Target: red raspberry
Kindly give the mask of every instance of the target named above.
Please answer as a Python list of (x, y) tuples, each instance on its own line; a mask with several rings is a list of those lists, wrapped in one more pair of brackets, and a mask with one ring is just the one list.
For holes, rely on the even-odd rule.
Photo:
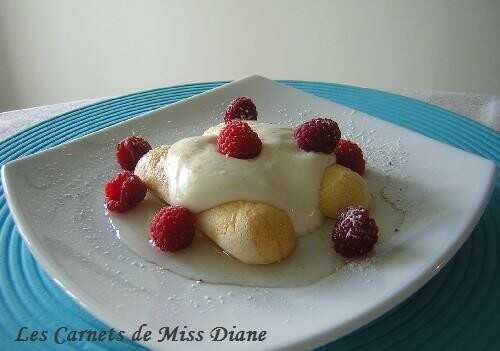
[(365, 171), (365, 162), (362, 151), (359, 146), (355, 143), (351, 141), (343, 139), (340, 139), (335, 149), (336, 159), (337, 163), (350, 169), (356, 172), (362, 176)]
[(334, 120), (326, 118), (316, 118), (302, 124), (295, 130), (294, 137), (300, 149), (309, 152), (309, 151), (327, 153), (332, 153), (340, 138), (341, 134), (340, 130), (337, 124)]
[(184, 207), (178, 206), (173, 206), (169, 207), (163, 207), (153, 216), (150, 227), (150, 237), (153, 244), (161, 250), (164, 251), (174, 252), (187, 247), (192, 243), (195, 233), (195, 216), (191, 211)]
[(145, 197), (147, 189), (141, 179), (129, 171), (123, 171), (105, 184), (105, 205), (108, 210), (114, 212), (124, 212), (129, 210), (141, 202)]
[(378, 239), (378, 228), (374, 220), (370, 217), (367, 209), (360, 206), (351, 206), (344, 209), (339, 216), (336, 221), (332, 235), (332, 239), (335, 251), (346, 258), (359, 258), (365, 256), (374, 246)]
[(232, 120), (236, 119), (251, 120), (256, 120), (258, 113), (255, 105), (252, 100), (246, 97), (238, 97), (231, 101), (227, 107), (225, 112), (224, 121), (227, 123)]
[(260, 153), (262, 148), (262, 143), (258, 135), (250, 127), (247, 123), (237, 120), (228, 123), (220, 132), (217, 139), (217, 150), (221, 153), (235, 158), (244, 159), (249, 159), (257, 157)]
[(116, 154), (117, 160), (121, 167), (126, 170), (133, 171), (137, 163), (142, 156), (148, 152), (151, 148), (150, 144), (144, 139), (138, 136), (129, 136), (118, 143), (116, 149)]

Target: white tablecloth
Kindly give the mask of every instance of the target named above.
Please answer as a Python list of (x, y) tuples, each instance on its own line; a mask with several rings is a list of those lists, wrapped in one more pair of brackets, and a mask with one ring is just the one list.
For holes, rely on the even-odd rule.
[[(401, 90), (394, 93), (411, 97), (442, 107), (473, 119), (497, 131), (500, 131), (500, 98), (496, 96), (465, 93), (439, 92), (433, 91), (417, 91)], [(88, 99), (83, 100), (31, 108), (0, 113), (0, 140), (17, 132), (33, 124), (74, 109), (96, 102), (104, 99)]]

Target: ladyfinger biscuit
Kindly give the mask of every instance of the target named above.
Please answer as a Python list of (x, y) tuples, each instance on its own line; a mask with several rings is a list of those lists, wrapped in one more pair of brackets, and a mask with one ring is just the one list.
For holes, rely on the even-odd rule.
[(134, 173), (137, 176), (144, 182), (149, 190), (158, 197), (164, 200), (168, 199), (168, 179), (164, 167), (161, 166), (162, 161), (166, 158), (169, 146), (167, 145), (162, 145), (151, 150), (140, 159), (135, 168)]
[(197, 217), (197, 228), (221, 247), (224, 251), (242, 262), (250, 264), (267, 264), (283, 260), (291, 254), (295, 246), (296, 236), (292, 223), (287, 213), (268, 204), (245, 201), (235, 201), (220, 205), (200, 213)]
[(335, 164), (326, 168), (323, 178), (320, 193), (320, 209), (325, 216), (335, 219), (343, 208), (353, 205), (359, 205), (368, 207), (370, 200), (370, 195), (366, 181), (357, 173), (347, 168), (337, 164)]

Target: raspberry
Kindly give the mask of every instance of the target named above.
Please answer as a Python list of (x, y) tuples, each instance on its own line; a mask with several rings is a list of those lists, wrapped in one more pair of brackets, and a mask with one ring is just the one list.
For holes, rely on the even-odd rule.
[(326, 118), (316, 118), (302, 124), (295, 130), (294, 137), (300, 149), (309, 152), (309, 151), (327, 153), (332, 153), (340, 138), (341, 134), (340, 130), (337, 124), (334, 120)]
[(262, 148), (262, 143), (258, 135), (250, 127), (247, 123), (236, 120), (228, 123), (220, 132), (217, 138), (217, 150), (221, 153), (235, 158), (244, 159), (249, 159), (257, 157), (260, 153)]
[(184, 207), (178, 206), (171, 206), (169, 207), (163, 207), (153, 216), (150, 227), (150, 237), (154, 245), (163, 251), (174, 252), (187, 247), (192, 243), (195, 233), (195, 216), (191, 211)]
[(139, 159), (151, 149), (150, 144), (146, 140), (141, 137), (135, 136), (129, 136), (118, 143), (116, 149), (116, 154), (117, 160), (121, 167), (126, 170), (133, 171)]
[(225, 112), (224, 121), (227, 123), (232, 120), (236, 119), (251, 120), (256, 120), (258, 113), (255, 105), (252, 100), (246, 97), (238, 97), (231, 101), (227, 107)]
[(350, 169), (362, 176), (365, 171), (365, 161), (363, 157), (363, 153), (359, 146), (355, 143), (351, 141), (343, 139), (340, 139), (335, 149), (336, 159), (337, 163)]
[(332, 235), (332, 239), (335, 251), (346, 258), (359, 258), (365, 256), (374, 246), (378, 239), (378, 228), (374, 220), (370, 217), (367, 209), (360, 206), (351, 206), (344, 209), (340, 214), (336, 221)]
[(114, 212), (124, 212), (129, 210), (141, 202), (145, 197), (147, 189), (141, 179), (129, 171), (123, 171), (105, 184), (105, 205), (108, 210)]

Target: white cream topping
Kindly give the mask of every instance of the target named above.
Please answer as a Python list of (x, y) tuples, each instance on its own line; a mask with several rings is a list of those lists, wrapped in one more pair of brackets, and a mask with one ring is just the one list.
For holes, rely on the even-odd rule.
[(263, 144), (262, 151), (258, 157), (247, 160), (232, 158), (219, 153), (216, 148), (216, 138), (224, 124), (210, 128), (201, 136), (186, 138), (178, 141), (171, 146), (163, 163), (168, 178), (169, 194), (168, 203), (185, 206), (196, 212), (202, 211), (227, 202), (239, 200), (262, 202), (284, 210), (289, 214), (298, 235), (304, 234), (320, 225), (324, 221), (319, 206), (319, 192), (325, 168), (335, 163), (335, 156), (321, 153), (305, 152), (299, 149), (294, 141), (292, 128), (271, 124), (246, 121), (259, 136)]

